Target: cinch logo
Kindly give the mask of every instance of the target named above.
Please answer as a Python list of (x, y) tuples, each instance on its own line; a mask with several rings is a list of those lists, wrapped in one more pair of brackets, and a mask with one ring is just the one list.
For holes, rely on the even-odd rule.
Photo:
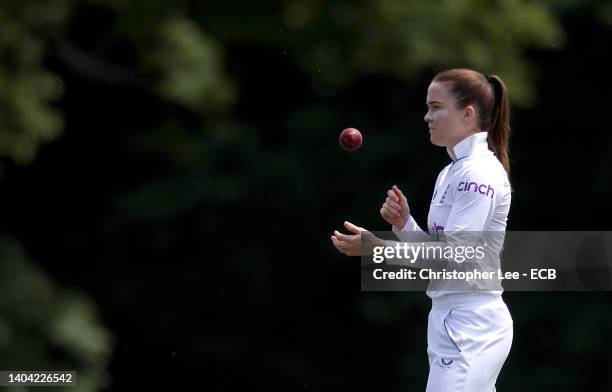
[(477, 192), (484, 195), (489, 196), (489, 192), (491, 200), (494, 195), (494, 189), (489, 185), (484, 184), (480, 184), (480, 185), (475, 182), (465, 182), (460, 182), (458, 186), (457, 190), (461, 192), (471, 192), (469, 191)]

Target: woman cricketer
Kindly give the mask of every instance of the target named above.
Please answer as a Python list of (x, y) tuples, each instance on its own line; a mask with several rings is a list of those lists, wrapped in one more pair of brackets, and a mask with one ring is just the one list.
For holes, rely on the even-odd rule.
[[(427, 222), (429, 235), (442, 232), (505, 232), (511, 200), (508, 147), (509, 133), (509, 104), (505, 85), (497, 75), (486, 76), (476, 71), (467, 69), (451, 69), (437, 74), (428, 87), (426, 103), (427, 111), (424, 120), (428, 125), (431, 143), (440, 147), (445, 147), (452, 162), (441, 171), (436, 182)], [(432, 308), (429, 315), (427, 332), (429, 365), (427, 392), (494, 392), (496, 380), (511, 348), (513, 333), (513, 321), (499, 291), (472, 292), (431, 290), (431, 282), (426, 294), (432, 299)], [(406, 196), (394, 185), (388, 192), (379, 214), (391, 225), (394, 232), (419, 232), (423, 231), (411, 215)], [(366, 230), (345, 221), (345, 228), (354, 234), (345, 234), (335, 231), (331, 238), (334, 245), (340, 252), (350, 256), (359, 255), (361, 251), (360, 231)]]

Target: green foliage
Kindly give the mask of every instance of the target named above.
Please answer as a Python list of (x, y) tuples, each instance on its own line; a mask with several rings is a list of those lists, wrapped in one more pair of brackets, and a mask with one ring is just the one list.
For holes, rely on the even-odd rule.
[(62, 94), (63, 84), (61, 79), (47, 69), (43, 64), (48, 46), (48, 42), (60, 29), (66, 18), (68, 2), (59, 0), (26, 2), (16, 1), (3, 1), (0, 5), (0, 154), (21, 163), (29, 163), (35, 156), (40, 146), (54, 139), (61, 133), (63, 126), (62, 116), (53, 104)]
[(112, 353), (113, 337), (106, 327), (101, 324), (96, 306), (87, 296), (82, 293), (60, 288), (39, 268), (28, 259), (20, 248), (14, 241), (4, 238), (0, 240), (0, 349), (3, 354), (0, 360), (0, 368), (7, 370), (73, 370), (77, 372), (77, 385), (72, 388), (76, 391), (96, 391), (101, 389), (108, 383), (109, 378), (106, 370)]
[(409, 81), (425, 70), (464, 67), (474, 68), (490, 74), (499, 74), (507, 83), (513, 102), (522, 105), (534, 104), (536, 97), (533, 84), (537, 77), (535, 70), (522, 55), (527, 48), (558, 48), (563, 43), (564, 33), (551, 10), (536, 2), (520, 0), (508, 0), (493, 2), (474, 0), (454, 0), (431, 2), (425, 1), (373, 0), (360, 3), (344, 2), (292, 2), (288, 5), (285, 18), (292, 36), (289, 42), (308, 37), (298, 54), (301, 66), (313, 75), (335, 86), (342, 86), (364, 73), (388, 74)]
[(196, 113), (207, 113), (225, 110), (235, 99), (235, 90), (230, 80), (223, 70), (222, 58), (219, 47), (214, 40), (203, 34), (199, 28), (189, 18), (175, 18), (163, 21), (158, 48), (151, 53), (152, 61), (160, 70), (163, 77), (159, 84), (159, 92), (162, 97), (182, 105)]
[[(271, 47), (288, 54), (305, 74), (333, 89), (342, 89), (362, 75), (374, 73), (394, 76), (409, 82), (425, 70), (465, 66), (501, 75), (506, 80), (513, 100), (520, 105), (534, 104), (536, 97), (533, 87), (538, 72), (521, 56), (526, 49), (537, 47), (558, 48), (563, 42), (563, 32), (550, 10), (540, 3), (521, 0), (486, 2), (475, 0), (459, 0), (438, 2), (389, 0), (353, 2), (318, 1), (292, 1), (255, 9), (249, 2), (239, 2), (187, 14), (189, 3), (135, 2), (112, 0), (91, 0), (86, 3), (115, 15), (109, 36), (113, 43), (126, 44), (137, 56), (127, 64), (117, 63), (95, 48), (76, 48), (79, 57), (63, 58), (72, 66), (102, 81), (118, 67), (125, 71), (125, 78), (106, 78), (121, 83), (130, 79), (160, 97), (185, 107), (199, 115), (209, 115), (228, 111), (236, 99), (236, 84), (224, 66), (224, 45), (243, 42)], [(63, 128), (63, 118), (53, 104), (62, 94), (63, 81), (44, 66), (45, 54), (58, 42), (80, 3), (64, 0), (45, 2), (4, 2), (0, 8), (0, 154), (22, 163), (31, 162), (40, 146), (58, 137)], [(93, 70), (90, 63), (100, 65)]]

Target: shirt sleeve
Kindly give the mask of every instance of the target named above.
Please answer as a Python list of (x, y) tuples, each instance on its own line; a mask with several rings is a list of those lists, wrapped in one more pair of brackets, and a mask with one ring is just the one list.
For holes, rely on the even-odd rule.
[(395, 233), (404, 232), (408, 231), (409, 232), (421, 232), (423, 231), (419, 226), (412, 216), (413, 215), (410, 215), (408, 220), (404, 227), (400, 230), (399, 230), (394, 226), (392, 224), (392, 231)]

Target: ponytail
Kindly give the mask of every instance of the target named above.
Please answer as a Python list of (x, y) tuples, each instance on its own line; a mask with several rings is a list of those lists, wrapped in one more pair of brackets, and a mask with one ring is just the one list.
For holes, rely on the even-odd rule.
[(506, 87), (501, 79), (497, 75), (492, 75), (486, 77), (493, 89), (494, 98), (492, 107), (490, 128), (488, 131), (488, 139), (490, 147), (502, 164), (508, 175), (510, 175), (509, 152), (510, 118), (510, 110)]

